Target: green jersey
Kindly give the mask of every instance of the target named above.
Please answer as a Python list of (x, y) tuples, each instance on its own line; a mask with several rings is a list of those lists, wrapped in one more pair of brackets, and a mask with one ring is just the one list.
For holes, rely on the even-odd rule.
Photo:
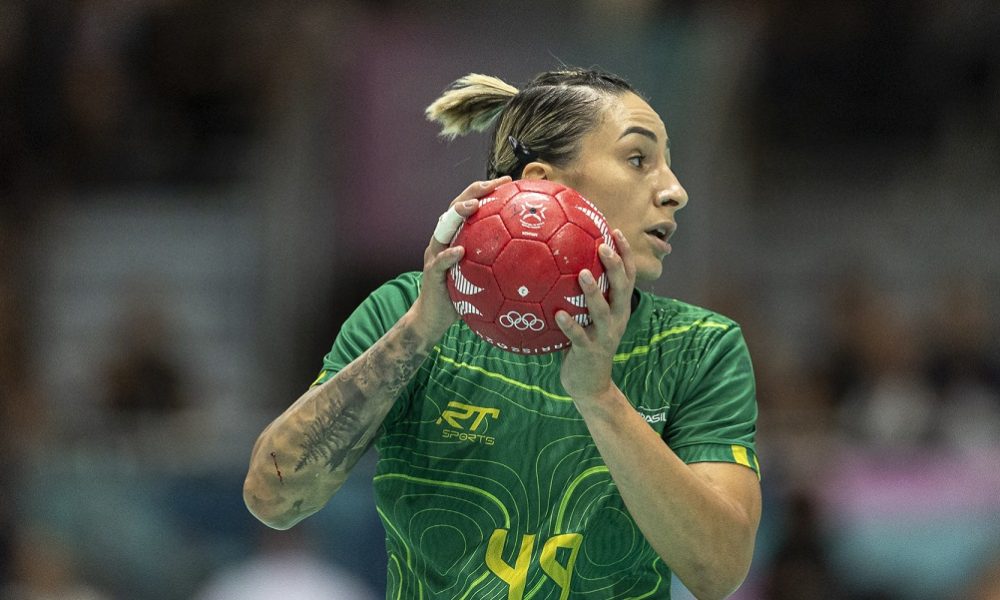
[[(488, 345), (459, 320), (445, 334), (385, 419), (375, 444), (379, 455), (374, 481), (377, 509), (386, 530), (388, 598), (474, 599), (669, 598), (671, 572), (645, 539), (628, 512), (584, 422), (560, 382), (560, 354), (516, 355)], [(683, 462), (718, 461), (737, 463), (759, 472), (754, 446), (756, 411), (754, 381), (749, 356), (739, 326), (721, 315), (677, 301), (641, 292), (613, 362), (613, 379), (629, 401)], [(420, 273), (407, 273), (379, 288), (358, 308), (343, 326), (316, 383), (326, 381), (380, 338), (414, 302), (419, 291)]]

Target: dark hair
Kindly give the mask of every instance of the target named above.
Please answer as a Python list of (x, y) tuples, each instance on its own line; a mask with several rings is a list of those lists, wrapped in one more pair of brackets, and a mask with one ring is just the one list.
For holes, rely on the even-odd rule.
[(615, 75), (595, 69), (568, 69), (540, 73), (520, 91), (494, 77), (472, 74), (457, 80), (426, 111), (428, 118), (443, 125), (442, 135), (452, 138), (472, 130), (481, 131), (493, 123), (487, 172), (489, 179), (506, 174), (518, 179), (526, 163), (538, 157), (557, 166), (563, 166), (572, 160), (578, 151), (580, 139), (599, 124), (602, 113), (600, 105), (610, 97), (630, 92), (637, 93), (627, 81)]

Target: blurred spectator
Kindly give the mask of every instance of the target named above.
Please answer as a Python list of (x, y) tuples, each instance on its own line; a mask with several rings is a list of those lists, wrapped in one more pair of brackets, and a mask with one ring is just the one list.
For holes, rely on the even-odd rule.
[(0, 473), (0, 521), (0, 588), (15, 575), (15, 557), (17, 553), (16, 525), (21, 519), (16, 503), (16, 491), (21, 489), (25, 459), (41, 445), (50, 432), (39, 390), (32, 375), (29, 328), (30, 316), (27, 312), (24, 292), (21, 284), (24, 236), (19, 235), (0, 206), (0, 453), (5, 463)]
[(762, 600), (839, 600), (848, 598), (840, 588), (837, 576), (826, 555), (819, 515), (814, 501), (808, 494), (798, 493), (790, 497), (785, 519), (781, 529), (783, 537), (763, 581)]
[(877, 303), (879, 299), (872, 287), (869, 275), (853, 275), (835, 279), (829, 287), (832, 291), (829, 296), (831, 304), (822, 308), (830, 327), (829, 348), (819, 366), (818, 378), (822, 380), (828, 388), (835, 404), (841, 403), (845, 397), (859, 386), (865, 376), (865, 359), (870, 352), (864, 345), (873, 341), (869, 331), (878, 325)]
[(866, 356), (865, 376), (845, 398), (841, 407), (840, 417), (846, 432), (859, 441), (875, 448), (889, 450), (897, 449), (908, 451), (932, 441), (935, 423), (935, 397), (923, 377), (919, 361), (920, 342), (915, 337), (910, 326), (894, 319), (892, 315), (886, 314), (885, 320), (878, 329), (869, 332), (871, 338), (866, 346), (872, 353)]
[[(46, 420), (38, 389), (31, 375), (29, 345), (30, 341), (26, 334), (27, 318), (20, 295), (16, 292), (12, 282), (8, 282), (0, 278), (0, 425), (0, 453), (9, 459), (23, 457), (30, 448), (26, 447), (30, 440), (42, 437), (46, 429)], [(0, 470), (0, 481), (10, 472), (10, 468)], [(5, 247), (0, 241), (0, 249)]]
[(1000, 442), (1000, 346), (997, 342), (998, 329), (994, 316), (996, 307), (990, 306), (990, 300), (980, 280), (953, 281), (943, 288), (941, 301), (930, 325), (932, 335), (926, 370), (941, 404), (940, 435), (943, 442), (950, 447), (974, 450)]
[(830, 359), (822, 369), (837, 408), (842, 432), (857, 442), (876, 448), (907, 450), (932, 439), (936, 406), (935, 397), (922, 371), (926, 342), (919, 334), (920, 328), (908, 319), (902, 306), (887, 294), (878, 293), (867, 278), (857, 277), (839, 286), (832, 314), (833, 335)]
[(40, 528), (29, 527), (15, 534), (12, 556), (11, 578), (0, 590), (0, 600), (105, 600), (109, 597), (79, 577), (73, 551), (66, 542), (53, 533)]
[(959, 595), (953, 600), (1000, 600), (1000, 555), (998, 555), (983, 568), (981, 572), (974, 579), (968, 590), (962, 590)]
[(120, 309), (122, 313), (117, 328), (111, 335), (108, 354), (99, 383), (101, 396), (96, 425), (112, 435), (102, 435), (100, 442), (95, 439), (85, 443), (94, 447), (109, 443), (115, 448), (117, 459), (147, 467), (183, 464), (182, 452), (170, 449), (180, 444), (183, 448), (190, 448), (194, 442), (199, 421), (194, 412), (186, 409), (199, 407), (188, 396), (198, 391), (191, 389), (190, 372), (181, 361), (183, 346), (178, 345), (178, 326), (168, 316), (168, 311), (162, 303), (162, 290), (140, 283), (130, 290)]
[(286, 11), (280, 4), (262, 2), (226, 3), (185, 0), (166, 2), (59, 2), (6, 2), (0, 5), (0, 133), (5, 141), (0, 153), (0, 189), (50, 189), (65, 184), (76, 190), (143, 183), (170, 184), (220, 184), (234, 181), (265, 116), (267, 95), (272, 85), (276, 55), (269, 42), (284, 29)]
[(258, 553), (243, 563), (224, 568), (216, 573), (196, 595), (194, 600), (272, 600), (276, 598), (285, 598), (299, 600), (375, 600), (378, 596), (360, 578), (325, 560), (312, 550), (299, 529), (280, 532), (262, 530)]
[(21, 67), (23, 63), (22, 50), (25, 31), (25, 8), (22, 3), (14, 1), (0, 2), (0, 139), (4, 140), (0, 147), (0, 196), (12, 196), (19, 186), (22, 176), (19, 172), (26, 165), (20, 164), (27, 154), (28, 141), (25, 134), (23, 107), (19, 92), (19, 78), (23, 75)]
[(121, 329), (117, 336), (118, 346), (106, 371), (106, 404), (108, 409), (127, 423), (158, 418), (175, 412), (184, 407), (181, 369), (169, 346), (171, 330), (163, 311), (156, 303), (155, 295), (150, 293), (140, 293), (126, 310)]
[[(183, 0), (148, 7), (120, 54), (131, 83), (132, 121), (124, 123), (126, 136), (118, 139), (117, 156), (130, 160), (136, 176), (173, 182), (218, 184), (235, 180), (255, 135), (259, 134), (276, 63), (288, 12), (281, 3)], [(129, 173), (119, 169), (118, 177), (129, 177)], [(117, 6), (108, 14), (117, 15), (120, 11)], [(143, 151), (141, 156), (134, 156), (134, 150)]]

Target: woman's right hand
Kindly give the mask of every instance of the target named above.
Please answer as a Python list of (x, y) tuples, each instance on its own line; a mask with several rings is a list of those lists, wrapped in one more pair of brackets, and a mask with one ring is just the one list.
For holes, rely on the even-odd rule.
[[(424, 265), (421, 289), (418, 298), (410, 310), (414, 320), (414, 324), (422, 332), (424, 339), (436, 343), (444, 333), (459, 316), (450, 299), (446, 283), (448, 269), (457, 264), (464, 254), (464, 250), (461, 246), (449, 247), (450, 241), (444, 242), (432, 237), (424, 253)], [(478, 199), (490, 193), (499, 186), (510, 181), (511, 176), (504, 176), (493, 180), (476, 182), (470, 185), (451, 202), (449, 209), (453, 206), (462, 219), (467, 219), (478, 210), (479, 204)]]

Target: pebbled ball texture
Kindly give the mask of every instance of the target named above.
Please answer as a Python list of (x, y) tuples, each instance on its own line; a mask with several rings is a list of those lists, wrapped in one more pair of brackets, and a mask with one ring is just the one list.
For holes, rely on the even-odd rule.
[(462, 319), (481, 338), (506, 351), (522, 354), (544, 354), (569, 347), (569, 341), (555, 324), (555, 313), (563, 309), (584, 327), (590, 324), (589, 310), (577, 279), (582, 268), (590, 269), (607, 299), (609, 284), (597, 250), (602, 241), (617, 251), (604, 217), (597, 208), (571, 188), (546, 180), (519, 180), (503, 184), (481, 199), (478, 211), (463, 224), (451, 244), (465, 247), (464, 257), (449, 272), (447, 283), (451, 299)]

